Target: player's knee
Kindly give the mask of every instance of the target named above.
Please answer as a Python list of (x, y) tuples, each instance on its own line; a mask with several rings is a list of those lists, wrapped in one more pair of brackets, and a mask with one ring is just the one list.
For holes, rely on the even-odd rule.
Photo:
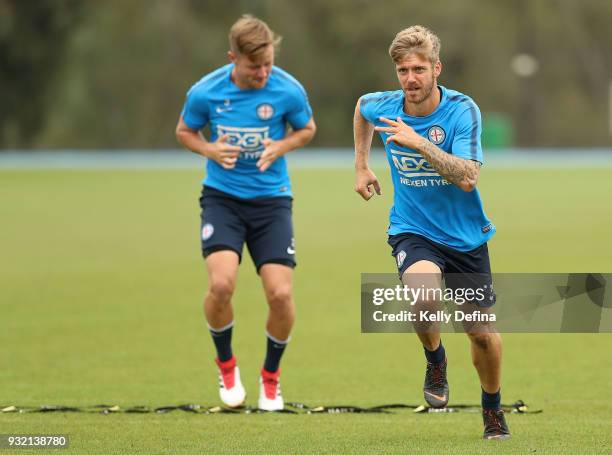
[(483, 350), (487, 350), (491, 347), (492, 339), (492, 333), (480, 333), (476, 332), (474, 333), (467, 333), (472, 343), (476, 345), (479, 349)]
[(211, 279), (209, 286), (209, 295), (216, 303), (221, 304), (229, 303), (233, 294), (235, 287), (235, 283), (231, 278), (225, 277), (215, 277)]
[(291, 306), (292, 302), (292, 291), (291, 286), (277, 286), (267, 292), (267, 298), (269, 306), (272, 310), (281, 311), (285, 311)]
[(419, 299), (414, 301), (414, 306), (420, 310), (422, 310), (435, 311), (440, 309), (440, 301), (433, 299)]

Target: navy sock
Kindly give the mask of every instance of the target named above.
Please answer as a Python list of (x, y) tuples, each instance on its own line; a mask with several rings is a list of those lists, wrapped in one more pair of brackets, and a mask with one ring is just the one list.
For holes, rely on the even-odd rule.
[(482, 390), (482, 394), (481, 399), (483, 409), (496, 410), (501, 410), (501, 395), (500, 390), (493, 394), (488, 393)]
[(279, 368), (280, 361), (289, 340), (281, 341), (273, 337), (269, 334), (267, 334), (267, 346), (266, 355), (264, 363), (264, 369), (269, 372), (272, 373), (276, 372)]
[(442, 344), (441, 339), (439, 345), (437, 349), (433, 351), (429, 351), (425, 346), (424, 349), (425, 355), (429, 363), (434, 363), (438, 364), (443, 362), (445, 358), (445, 350)]
[(210, 332), (217, 351), (217, 356), (220, 361), (224, 362), (231, 359), (233, 355), (231, 346), (231, 342), (233, 325), (233, 321), (224, 327), (217, 329), (208, 326)]

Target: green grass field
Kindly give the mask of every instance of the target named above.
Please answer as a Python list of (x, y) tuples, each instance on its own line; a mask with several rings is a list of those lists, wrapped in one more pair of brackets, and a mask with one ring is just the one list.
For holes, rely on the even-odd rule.
[[(214, 354), (200, 306), (207, 280), (199, 251), (199, 193), (201, 173), (189, 171), (23, 171), (0, 171), (0, 405), (91, 405), (100, 403), (156, 406), (187, 403), (218, 404)], [(294, 415), (194, 415), (178, 412), (167, 414), (0, 414), (0, 433), (63, 433), (71, 436), (71, 450), (89, 453), (410, 453), (612, 453), (612, 334), (504, 334), (503, 402), (523, 399), (533, 408), (545, 410), (541, 415), (508, 415), (513, 438), (505, 442), (481, 441), (481, 415), (470, 413), (420, 415), (401, 410), (392, 414)], [(360, 281), (361, 272), (395, 272), (385, 233), (392, 191), (386, 170), (379, 170), (384, 195), (365, 204), (353, 191), (351, 165), (345, 170), (293, 170), (298, 262), (295, 279), (298, 320), (284, 361), (282, 382), (285, 399), (315, 405), (347, 404), (367, 406), (389, 403), (420, 403), (424, 363), (422, 350), (413, 334), (360, 334)], [(488, 213), (499, 229), (490, 246), (494, 272), (556, 272), (587, 271), (612, 272), (612, 245), (610, 241), (612, 169), (532, 170), (483, 169), (480, 186)], [(256, 405), (258, 371), (263, 360), (265, 305), (260, 284), (247, 255), (240, 271), (235, 303), (236, 322), (234, 345), (251, 405)], [(451, 333), (443, 336), (450, 362), (451, 403), (479, 403), (480, 394), (465, 335)]]

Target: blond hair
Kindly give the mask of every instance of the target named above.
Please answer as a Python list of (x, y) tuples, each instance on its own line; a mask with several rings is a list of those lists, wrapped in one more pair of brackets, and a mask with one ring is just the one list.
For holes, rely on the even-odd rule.
[(439, 54), (441, 45), (440, 40), (431, 30), (426, 27), (419, 25), (415, 25), (398, 32), (389, 48), (389, 54), (394, 63), (398, 63), (409, 54), (416, 53), (428, 59), (434, 65), (439, 59)]
[(229, 33), (229, 45), (232, 52), (245, 55), (249, 57), (255, 57), (260, 53), (266, 49), (268, 45), (273, 45), (276, 50), (282, 38), (274, 33), (265, 22), (246, 13), (238, 19), (232, 26)]

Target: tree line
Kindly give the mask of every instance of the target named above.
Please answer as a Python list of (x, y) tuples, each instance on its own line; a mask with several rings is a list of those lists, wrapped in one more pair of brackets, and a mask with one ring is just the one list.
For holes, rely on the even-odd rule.
[[(243, 13), (251, 13), (265, 20), (283, 39), (276, 63), (296, 76), (307, 89), (319, 128), (313, 146), (350, 146), (352, 142), (352, 117), (356, 99), (364, 93), (397, 88), (394, 69), (386, 51), (396, 32), (412, 24), (424, 24), (441, 36), (443, 71), (439, 83), (470, 95), (480, 105), (485, 123), (490, 118), (505, 118), (512, 127), (513, 145), (535, 147), (578, 147), (611, 146), (608, 93), (611, 85), (612, 3), (606, 0), (463, 0), (458, 2), (401, 0), (310, 0), (304, 3), (276, 0), (107, 0), (103, 2), (80, 2), (76, 0), (0, 0), (0, 148), (176, 148), (173, 131), (188, 88), (206, 73), (226, 63), (228, 27)], [(531, 56), (538, 66), (533, 74), (520, 76), (512, 68), (513, 59), (520, 54)]]

